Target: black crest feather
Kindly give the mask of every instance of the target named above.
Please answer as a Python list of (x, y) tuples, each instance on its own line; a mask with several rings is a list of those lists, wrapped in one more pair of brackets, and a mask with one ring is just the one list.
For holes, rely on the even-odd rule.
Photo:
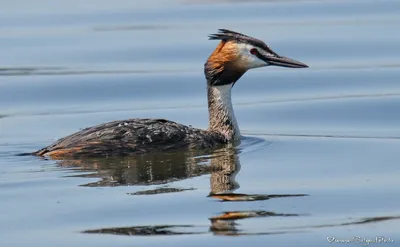
[(274, 52), (273, 52), (267, 44), (260, 40), (243, 34), (241, 33), (225, 29), (218, 29), (219, 32), (215, 34), (210, 34), (209, 36), (209, 40), (221, 40), (225, 42), (230, 41), (232, 41), (242, 43), (250, 44), (254, 46), (258, 47), (275, 55), (277, 56), (279, 55)]

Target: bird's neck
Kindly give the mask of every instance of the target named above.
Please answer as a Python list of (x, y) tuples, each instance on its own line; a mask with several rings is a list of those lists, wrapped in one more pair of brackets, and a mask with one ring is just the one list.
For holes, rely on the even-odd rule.
[(209, 124), (209, 130), (220, 133), (229, 141), (236, 141), (240, 139), (240, 132), (235, 116), (232, 104), (231, 98), (231, 94), (232, 84), (225, 84), (227, 85), (213, 86), (207, 85), (208, 95)]

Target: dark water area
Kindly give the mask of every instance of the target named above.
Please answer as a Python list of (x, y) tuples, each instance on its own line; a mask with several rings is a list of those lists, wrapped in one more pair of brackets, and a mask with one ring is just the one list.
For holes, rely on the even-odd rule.
[[(169, 0), (143, 1), (34, 1), (3, 1), (0, 14), (0, 246), (7, 246), (256, 246), (397, 246), (400, 241), (399, 179), (400, 175), (400, 17), (400, 2), (395, 0), (299, 1), (173, 1)], [(245, 74), (233, 89), (233, 104), (243, 137), (240, 147), (219, 149), (212, 152), (188, 152), (156, 153), (132, 157), (64, 160), (53, 160), (17, 154), (35, 151), (64, 136), (89, 126), (119, 119), (137, 118), (164, 118), (200, 128), (207, 128), (208, 122), (205, 79), (203, 73), (204, 61), (218, 43), (206, 39), (219, 28), (231, 29), (262, 39), (278, 53), (306, 63), (311, 68), (298, 70), (275, 67), (255, 69)]]

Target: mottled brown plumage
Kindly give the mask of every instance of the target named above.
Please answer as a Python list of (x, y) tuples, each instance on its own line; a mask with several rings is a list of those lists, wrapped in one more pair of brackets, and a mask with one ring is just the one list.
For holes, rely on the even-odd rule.
[(212, 148), (226, 143), (225, 137), (216, 132), (203, 130), (189, 127), (175, 122), (162, 119), (130, 119), (128, 120), (111, 122), (84, 129), (71, 135), (64, 137), (53, 144), (34, 153), (35, 155), (44, 156), (48, 156), (55, 159), (85, 157), (101, 157), (122, 156), (140, 154), (151, 152), (168, 151), (183, 148), (192, 148), (201, 149)]

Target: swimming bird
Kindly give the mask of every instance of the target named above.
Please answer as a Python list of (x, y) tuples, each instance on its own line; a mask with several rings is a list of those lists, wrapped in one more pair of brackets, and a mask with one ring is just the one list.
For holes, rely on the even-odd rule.
[(225, 29), (219, 29), (217, 33), (209, 35), (209, 40), (219, 40), (220, 42), (204, 64), (204, 72), (207, 83), (207, 91), (209, 118), (209, 127), (205, 130), (194, 128), (164, 119), (140, 119), (136, 118), (125, 120), (114, 121), (87, 128), (65, 137), (46, 147), (33, 153), (38, 156), (44, 156), (56, 159), (72, 158), (122, 156), (141, 154), (151, 152), (162, 152), (180, 149), (201, 149), (214, 148), (222, 145), (240, 143), (240, 130), (234, 112), (231, 99), (231, 89), (240, 78), (250, 69), (269, 66), (278, 66), (292, 68), (308, 68), (306, 64), (277, 54), (267, 44), (260, 40), (241, 33)]

